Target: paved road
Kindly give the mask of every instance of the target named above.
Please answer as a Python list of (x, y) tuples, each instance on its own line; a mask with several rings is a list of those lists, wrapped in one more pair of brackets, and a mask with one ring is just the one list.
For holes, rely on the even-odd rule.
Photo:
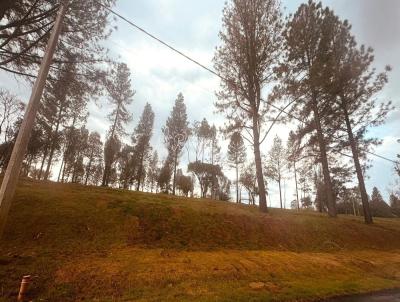
[(338, 298), (337, 298), (325, 301), (328, 302), (400, 302), (400, 289), (396, 289), (398, 290), (390, 290), (377, 293), (369, 294), (358, 296), (353, 296)]

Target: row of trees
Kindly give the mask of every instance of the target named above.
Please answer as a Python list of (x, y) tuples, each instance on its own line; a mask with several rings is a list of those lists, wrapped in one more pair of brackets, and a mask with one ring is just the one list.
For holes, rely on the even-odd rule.
[[(79, 90), (73, 78), (68, 78), (69, 73), (62, 74), (60, 80), (48, 88), (40, 108), (39, 116), (29, 143), (27, 154), (24, 164), (23, 175), (46, 180), (51, 178), (61, 182), (70, 182), (94, 185), (111, 186), (137, 190), (158, 191), (175, 194), (177, 190), (186, 196), (193, 194), (195, 181), (194, 177), (184, 175), (179, 166), (179, 160), (190, 137), (196, 144), (196, 160), (188, 164), (188, 170), (198, 180), (202, 197), (210, 196), (215, 199), (229, 200), (230, 182), (223, 173), (220, 164), (220, 148), (218, 142), (218, 132), (215, 126), (210, 126), (206, 118), (201, 122), (195, 122), (193, 128), (189, 126), (183, 94), (179, 94), (162, 131), (167, 152), (165, 160), (161, 162), (150, 144), (152, 136), (155, 116), (150, 104), (146, 104), (137, 125), (131, 134), (126, 132), (127, 124), (133, 119), (128, 107), (132, 103), (135, 92), (131, 88), (130, 72), (127, 66), (121, 63), (112, 71), (104, 84), (107, 90), (108, 101), (111, 111), (108, 117), (110, 125), (104, 144), (99, 133), (87, 131), (86, 124), (88, 115), (85, 106), (84, 92)], [(1, 104), (7, 105), (12, 103), (16, 110), (11, 110), (3, 118), (7, 127), (7, 135), (0, 147), (1, 169), (5, 171), (22, 118), (22, 107), (14, 96), (3, 91), (0, 96)], [(59, 170), (55, 171), (55, 163), (59, 163)], [(130, 143), (125, 142), (130, 136)]]
[[(221, 34), (222, 45), (217, 49), (214, 60), (215, 67), (222, 79), (216, 108), (227, 116), (227, 122), (222, 135), (229, 140), (227, 160), (235, 170), (236, 202), (240, 201), (241, 186), (247, 191), (250, 203), (255, 204), (257, 199), (261, 210), (267, 211), (267, 179), (277, 183), (282, 207), (282, 179), (291, 170), (296, 186), (296, 207), (311, 205), (311, 189), (313, 185), (316, 208), (321, 211), (327, 210), (331, 217), (337, 214), (337, 200), (343, 200), (347, 193), (345, 184), (356, 171), (366, 223), (372, 222), (364, 180), (367, 152), (381, 141), (365, 137), (369, 128), (382, 124), (391, 108), (390, 102), (377, 105), (374, 97), (386, 85), (389, 67), (379, 74), (373, 68), (373, 49), (357, 45), (348, 22), (339, 19), (332, 10), (312, 1), (301, 5), (295, 14), (284, 20), (278, 0), (232, 0), (225, 5)], [(150, 145), (155, 117), (150, 104), (146, 104), (137, 126), (130, 134), (125, 130), (132, 117), (129, 107), (135, 94), (130, 82), (131, 74), (126, 64), (111, 62), (100, 42), (109, 35), (108, 7), (114, 4), (113, 0), (95, 1), (71, 1), (64, 30), (29, 145), (23, 173), (38, 179), (55, 179), (97, 185), (176, 193), (193, 194), (195, 181), (199, 184), (200, 196), (228, 200), (231, 182), (224, 174), (218, 130), (205, 119), (189, 126), (183, 94), (179, 94), (167, 122), (162, 129), (167, 155), (162, 162)], [(58, 6), (49, 0), (9, 1), (0, 9), (0, 69), (29, 77), (37, 68)], [(4, 140), (0, 147), (1, 167), (5, 168), (20, 124), (23, 105), (6, 91), (1, 91), (3, 116), (0, 122), (0, 137)], [(108, 116), (110, 126), (103, 144), (99, 133), (87, 131), (88, 101), (95, 100), (102, 95), (106, 96), (112, 110)], [(275, 123), (297, 123), (297, 130), (290, 133), (285, 148), (280, 137), (276, 137), (269, 152), (264, 152), (262, 146)], [(185, 176), (179, 162), (189, 140), (195, 144), (195, 160), (188, 164), (187, 170), (193, 176)], [(254, 159), (246, 158), (245, 140), (252, 147)], [(343, 161), (343, 154), (352, 157), (353, 165)], [(60, 169), (54, 172), (55, 162), (60, 163)]]
[[(110, 98), (114, 108), (109, 116), (111, 125), (105, 146), (97, 132), (90, 133), (84, 126), (77, 128), (73, 124), (62, 129), (58, 137), (55, 150), (51, 151), (52, 143), (46, 142), (42, 136), (42, 123), (37, 124), (29, 145), (28, 152), (24, 167), (23, 174), (39, 179), (52, 176), (45, 172), (51, 153), (55, 155), (52, 159), (61, 163), (60, 168), (53, 177), (62, 182), (70, 182), (95, 185), (112, 185), (127, 189), (154, 191), (174, 192), (174, 188), (186, 196), (193, 194), (195, 181), (198, 181), (201, 197), (211, 197), (216, 199), (229, 200), (230, 182), (224, 175), (222, 171), (221, 149), (218, 142), (218, 132), (215, 126), (211, 126), (206, 119), (194, 123), (192, 128), (189, 127), (183, 95), (179, 95), (164, 128), (165, 139), (168, 155), (161, 168), (157, 152), (152, 152), (150, 141), (153, 133), (154, 115), (150, 104), (146, 104), (139, 122), (131, 135), (131, 144), (122, 144), (124, 137), (128, 136), (124, 129), (126, 124), (131, 118), (126, 107), (132, 102), (133, 91), (129, 88), (124, 97), (120, 97), (120, 102)], [(287, 147), (283, 145), (282, 139), (276, 136), (271, 148), (263, 162), (266, 178), (278, 183), (280, 204), (283, 208), (282, 191), (282, 180), (291, 178), (295, 180), (296, 189), (295, 198), (292, 203), (292, 208), (309, 208), (313, 206), (312, 195), (315, 195), (314, 204), (320, 212), (326, 211), (326, 205), (321, 189), (322, 177), (318, 167), (306, 158), (300, 159), (293, 157), (294, 132), (290, 132)], [(236, 171), (236, 201), (241, 202), (241, 189), (246, 189), (250, 204), (254, 204), (259, 193), (254, 171), (255, 163), (246, 165), (246, 147), (240, 132), (234, 132), (228, 145), (227, 160)], [(1, 147), (2, 168), (7, 161), (3, 152), (11, 147), (16, 133), (9, 130), (18, 128), (23, 107), (14, 95), (1, 91), (0, 96), (0, 105), (3, 112), (9, 113), (2, 115), (3, 124), (7, 125), (7, 134)], [(342, 182), (335, 181), (335, 194), (338, 201), (338, 212), (360, 215), (360, 194), (358, 188), (348, 188), (343, 184), (351, 178), (351, 170), (341, 170), (334, 178), (340, 178)], [(184, 175), (182, 169), (174, 169), (179, 166), (179, 159), (183, 152), (185, 144), (190, 140), (194, 141), (195, 161), (188, 164), (188, 169), (196, 178)], [(382, 203), (371, 202), (380, 194), (373, 193), (370, 205), (374, 205), (372, 213), (379, 216), (389, 213)], [(125, 71), (125, 86), (130, 87), (129, 72), (126, 66), (121, 66)], [(394, 192), (390, 197), (393, 210), (397, 207), (396, 196)], [(110, 167), (105, 170), (106, 163)], [(13, 107), (16, 110), (6, 110)]]
[[(382, 124), (392, 107), (390, 102), (380, 104), (376, 104), (375, 95), (387, 84), (390, 67), (386, 67), (383, 72), (377, 74), (372, 66), (374, 59), (373, 50), (357, 44), (347, 20), (342, 20), (330, 9), (311, 0), (300, 6), (296, 12), (285, 20), (282, 16), (279, 0), (232, 0), (225, 5), (223, 20), (223, 30), (219, 33), (223, 44), (217, 50), (214, 58), (215, 68), (223, 78), (218, 96), (217, 108), (224, 113), (228, 121), (226, 128), (227, 133), (239, 131), (246, 135), (253, 148), (259, 196), (260, 210), (267, 211), (265, 180), (265, 174), (269, 174), (279, 180), (279, 171), (269, 168), (266, 173), (262, 163), (261, 146), (271, 129), (268, 124), (279, 122), (295, 122), (299, 125), (293, 136), (293, 143), (296, 147), (291, 158), (311, 157), (322, 173), (321, 188), (318, 192), (326, 202), (329, 216), (335, 217), (337, 213), (335, 187), (332, 175), (339, 164), (341, 154), (350, 151), (353, 162), (353, 168), (357, 176), (366, 224), (372, 222), (364, 179), (366, 153), (380, 140), (366, 138), (366, 134), (371, 127)], [(287, 116), (280, 111), (276, 113), (278, 106), (282, 107)]]

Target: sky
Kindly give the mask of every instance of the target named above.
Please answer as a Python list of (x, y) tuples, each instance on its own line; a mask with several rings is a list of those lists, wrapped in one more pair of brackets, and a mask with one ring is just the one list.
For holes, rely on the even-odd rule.
[[(152, 144), (162, 156), (166, 155), (161, 130), (172, 108), (175, 99), (180, 91), (184, 95), (190, 121), (206, 119), (218, 127), (224, 124), (223, 116), (214, 112), (215, 93), (219, 86), (218, 78), (183, 58), (119, 19), (116, 23), (117, 28), (106, 44), (110, 50), (111, 55), (128, 64), (132, 74), (132, 85), (136, 92), (133, 103), (129, 108), (133, 115), (133, 122), (127, 126), (127, 133), (132, 132), (147, 101), (151, 104), (155, 113), (155, 131)], [(176, 0), (118, 0), (115, 10), (148, 31), (204, 64), (211, 67), (215, 48), (220, 42), (218, 35), (222, 25), (221, 18), (225, 0), (204, 0), (200, 1)], [(374, 48), (376, 69), (380, 70), (389, 63), (393, 68), (389, 83), (378, 96), (379, 100), (392, 100), (396, 106), (400, 108), (400, 0), (323, 0), (323, 4), (332, 8), (341, 18), (348, 19), (353, 26), (353, 32), (358, 42)], [(382, 138), (384, 143), (375, 149), (376, 153), (394, 159), (400, 151), (400, 146), (396, 141), (400, 136), (399, 124), (400, 112), (397, 108), (389, 117), (386, 124), (370, 131), (370, 135)], [(372, 167), (368, 172), (367, 187), (369, 193), (376, 185), (387, 198), (394, 179), (393, 164), (370, 156)], [(100, 107), (94, 103), (89, 103), (90, 116), (88, 122), (88, 129), (98, 131), (104, 136), (109, 127), (104, 118), (110, 110), (106, 102)], [(30, 86), (19, 79), (0, 72), (0, 86), (7, 87), (24, 101), (29, 98)], [(277, 125), (260, 149), (266, 155), (274, 135), (279, 134), (285, 141), (288, 132), (294, 125)], [(282, 4), (285, 14), (293, 13), (303, 1), (295, 0), (283, 0)], [(270, 184), (271, 204), (278, 207), (279, 197), (276, 184)], [(288, 206), (294, 195), (293, 182), (290, 177), (286, 182)], [(185, 153), (181, 161), (182, 167), (186, 166), (187, 161), (194, 160)], [(226, 174), (233, 178), (233, 172), (224, 164)], [(226, 150), (228, 142), (222, 141), (222, 149)]]

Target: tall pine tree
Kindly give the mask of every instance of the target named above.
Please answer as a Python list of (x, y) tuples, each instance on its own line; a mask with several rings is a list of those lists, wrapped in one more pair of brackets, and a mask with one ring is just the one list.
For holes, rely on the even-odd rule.
[(323, 8), (321, 3), (317, 4), (311, 0), (306, 4), (302, 4), (288, 22), (285, 32), (286, 48), (286, 57), (284, 69), (285, 73), (285, 89), (290, 96), (297, 101), (294, 106), (295, 115), (304, 121), (300, 126), (299, 132), (303, 138), (308, 133), (311, 137), (310, 144), (316, 144), (319, 149), (318, 161), (321, 163), (324, 180), (325, 190), (328, 208), (328, 214), (332, 217), (336, 217), (336, 198), (333, 187), (328, 159), (328, 138), (330, 135), (325, 131), (330, 128), (325, 126), (324, 122), (329, 122), (329, 117), (332, 113), (329, 101), (321, 90), (326, 76), (323, 68), (326, 64), (330, 38), (329, 32), (335, 19), (333, 12), (327, 8)]
[(190, 133), (189, 123), (187, 119), (186, 107), (182, 93), (179, 93), (174, 106), (169, 117), (168, 118), (165, 125), (162, 130), (164, 135), (164, 141), (167, 147), (168, 151), (168, 157), (172, 165), (173, 180), (172, 189), (172, 194), (175, 195), (176, 185), (176, 176), (178, 161), (181, 155), (183, 148), (187, 141)]
[(134, 155), (137, 161), (136, 180), (137, 190), (139, 190), (146, 170), (145, 163), (149, 158), (149, 154), (151, 150), (150, 141), (153, 133), (154, 117), (155, 116), (151, 106), (148, 102), (145, 107), (139, 122), (134, 132), (132, 137), (132, 141), (134, 144)]
[(273, 85), (275, 81), (275, 69), (279, 62), (279, 58), (281, 54), (282, 40), (281, 32), (282, 28), (280, 1), (276, 0), (233, 0), (226, 3), (223, 15), (223, 30), (219, 33), (223, 45), (217, 49), (214, 59), (215, 68), (222, 77), (221, 90), (218, 94), (217, 109), (227, 117), (229, 123), (227, 128), (227, 132), (234, 132), (239, 129), (247, 132), (251, 138), (247, 138), (252, 144), (258, 185), (260, 210), (266, 213), (267, 209), (266, 191), (263, 172), (261, 151), (260, 146), (264, 139), (263, 127), (266, 121), (267, 114), (271, 112), (271, 108), (266, 101), (262, 98), (263, 90), (267, 85)]
[(107, 79), (106, 84), (110, 104), (114, 107), (108, 118), (110, 122), (112, 122), (105, 145), (104, 154), (104, 170), (102, 184), (104, 186), (108, 186), (112, 171), (112, 167), (116, 160), (119, 151), (121, 147), (121, 137), (125, 135), (124, 125), (131, 121), (132, 116), (128, 111), (127, 106), (132, 103), (134, 94), (134, 92), (131, 87), (130, 72), (128, 67), (125, 63), (120, 63), (116, 66), (116, 70), (111, 71), (111, 76)]

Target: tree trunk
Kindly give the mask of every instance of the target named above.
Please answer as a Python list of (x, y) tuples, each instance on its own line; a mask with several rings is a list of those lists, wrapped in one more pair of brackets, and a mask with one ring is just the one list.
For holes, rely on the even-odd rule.
[(206, 198), (207, 186), (204, 181), (205, 180), (201, 180), (201, 192), (202, 198)]
[(279, 177), (278, 182), (279, 187), (280, 201), (280, 208), (283, 209), (282, 195), (281, 188), (281, 180)]
[(356, 140), (355, 140), (347, 109), (344, 103), (342, 101), (342, 108), (344, 112), (344, 115), (346, 123), (349, 140), (353, 156), (354, 163), (358, 180), (362, 203), (363, 206), (364, 220), (366, 224), (372, 224), (373, 222), (368, 200), (368, 196), (366, 191), (364, 177), (362, 172), (361, 163), (360, 165), (358, 150)]
[(352, 198), (352, 202), (353, 212), (353, 216), (357, 216), (355, 204), (355, 202), (354, 198)]
[(239, 188), (238, 177), (239, 179), (238, 174), (239, 174), (238, 172), (239, 168), (238, 170), (238, 164), (236, 164), (236, 202), (239, 203), (240, 203), (239, 200)]
[(31, 156), (27, 156), (27, 159), (22, 163), (24, 163), (23, 167), (21, 171), (21, 175), (24, 177), (27, 177), (29, 173), (29, 168), (31, 164), (32, 160), (32, 157)]
[[(110, 164), (106, 164), (104, 168), (102, 183), (101, 187), (102, 186), (108, 186), (109, 180), (109, 175), (111, 170), (111, 166), (113, 163), (113, 161), (111, 161)], [(121, 105), (122, 104), (118, 103), (116, 111), (116, 114), (110, 134), (109, 139), (114, 139), (115, 132), (117, 123), (119, 118), (119, 114)]]
[(92, 160), (91, 158), (87, 166), (86, 171), (85, 183), (83, 184), (87, 185), (90, 171), (92, 162)]
[(138, 175), (137, 186), (136, 190), (139, 191), (140, 189), (141, 182), (143, 170), (143, 160), (144, 156), (142, 155), (138, 171)]
[(102, 182), (102, 186), (108, 186), (108, 176), (110, 167), (107, 165), (106, 165), (104, 170)]
[(260, 211), (264, 212), (268, 212), (266, 196), (266, 191), (265, 186), (262, 169), (262, 164), (260, 148), (260, 139), (259, 134), (257, 117), (255, 115), (253, 118), (253, 136), (254, 142), (253, 144), (255, 161), (256, 169), (257, 182), (259, 191), (259, 205)]
[(93, 159), (93, 156), (94, 150), (92, 149), (89, 160), (88, 164), (86, 168), (86, 172), (85, 183), (84, 181), (85, 186), (87, 185), (89, 176), (92, 163)]
[(327, 196), (328, 214), (331, 217), (336, 217), (337, 215), (336, 203), (335, 199), (335, 195), (333, 191), (333, 187), (330, 175), (328, 159), (327, 155), (326, 144), (323, 133), (319, 114), (318, 109), (315, 98), (314, 97), (313, 104), (313, 108), (315, 124), (317, 133), (317, 137), (320, 151), (320, 158), (322, 166), (323, 173), (324, 179), (324, 184), (326, 189), (325, 191)]
[(64, 155), (62, 161), (58, 176), (57, 182), (60, 182), (60, 180), (63, 169), (65, 162), (65, 157)]
[(63, 111), (63, 107), (60, 107), (57, 121), (56, 126), (52, 139), (49, 157), (46, 170), (44, 177), (45, 180), (47, 180), (49, 175), (53, 157), (56, 145), (56, 141), (60, 124), (61, 120), (61, 115)]
[[(76, 161), (75, 161), (73, 167), (72, 178), (72, 182), (75, 183), (77, 182), (77, 178), (76, 171), (77, 165)], [(76, 160), (79, 158), (79, 153), (78, 155), (77, 153), (76, 158), (75, 160)]]
[(300, 204), (298, 192), (298, 185), (297, 176), (296, 161), (294, 161), (294, 174), (295, 182), (296, 194), (297, 206), (297, 210), (300, 210)]
[(176, 177), (177, 161), (177, 151), (175, 151), (174, 162), (174, 167), (173, 178), (173, 182), (172, 195), (175, 195), (176, 181)]
[(64, 162), (63, 172), (62, 173), (61, 182), (64, 183), (65, 179), (65, 175), (67, 168), (67, 164), (68, 163)]
[(41, 178), (41, 177), (43, 170), (45, 161), (47, 157), (48, 149), (49, 148), (46, 148), (44, 154), (43, 153), (43, 158), (41, 164), (41, 165), (38, 176), (38, 180), (42, 179)]

